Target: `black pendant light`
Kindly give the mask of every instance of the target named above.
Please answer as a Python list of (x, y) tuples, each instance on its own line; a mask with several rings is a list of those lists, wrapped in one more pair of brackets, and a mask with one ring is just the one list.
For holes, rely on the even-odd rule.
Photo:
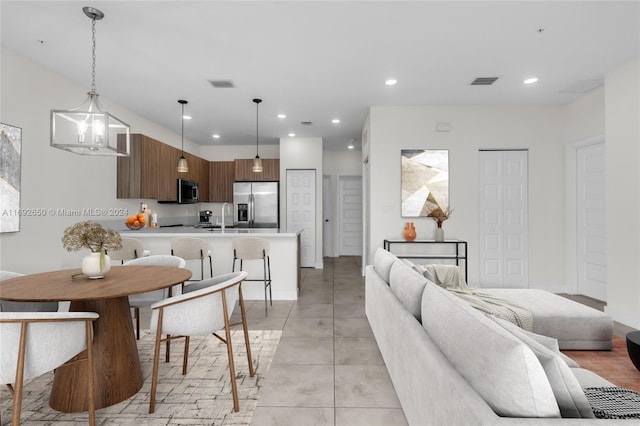
[(253, 102), (256, 103), (256, 156), (253, 161), (252, 171), (260, 174), (263, 170), (262, 161), (259, 156), (258, 149), (259, 144), (258, 140), (259, 136), (258, 131), (258, 109), (259, 105), (262, 101), (261, 99), (253, 99)]
[(182, 141), (181, 156), (178, 162), (177, 168), (177, 172), (181, 173), (185, 173), (189, 172), (187, 160), (184, 156), (184, 105), (189, 102), (185, 100), (178, 100), (182, 107), (182, 113), (181, 117), (182, 127)]

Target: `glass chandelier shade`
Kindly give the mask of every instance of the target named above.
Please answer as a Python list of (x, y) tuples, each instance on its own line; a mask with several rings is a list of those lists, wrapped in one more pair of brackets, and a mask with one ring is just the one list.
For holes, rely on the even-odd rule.
[(185, 100), (178, 100), (182, 107), (182, 111), (181, 120), (182, 128), (181, 132), (182, 140), (181, 156), (178, 162), (177, 167), (177, 173), (187, 173), (189, 170), (187, 161), (184, 155), (184, 105), (189, 102)]
[(258, 149), (259, 144), (258, 140), (259, 136), (258, 131), (258, 112), (259, 104), (263, 101), (260, 99), (253, 99), (253, 102), (256, 103), (256, 156), (253, 161), (252, 171), (256, 173), (261, 173), (263, 170), (262, 161), (259, 156)]
[(86, 16), (92, 19), (92, 85), (87, 98), (82, 104), (75, 108), (68, 110), (62, 110), (52, 109), (50, 116), (50, 146), (72, 152), (80, 155), (125, 156), (130, 156), (130, 126), (124, 122), (103, 109), (99, 102), (95, 87), (95, 21), (101, 19), (105, 16), (100, 10), (84, 6), (83, 10)]

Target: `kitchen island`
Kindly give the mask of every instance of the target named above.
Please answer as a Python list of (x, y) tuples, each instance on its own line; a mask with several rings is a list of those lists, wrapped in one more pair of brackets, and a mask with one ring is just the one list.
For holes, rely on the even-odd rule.
[[(202, 228), (191, 226), (175, 226), (177, 227), (145, 228), (137, 231), (123, 230), (119, 233), (125, 238), (135, 238), (142, 241), (146, 250), (150, 250), (152, 255), (161, 254), (170, 254), (170, 239), (177, 237), (196, 237), (205, 239), (209, 244), (212, 255), (214, 276), (232, 272), (233, 257), (232, 240), (236, 238), (249, 237), (258, 237), (267, 239), (270, 243), (270, 258), (272, 285), (272, 296), (274, 300), (297, 300), (300, 284), (300, 276), (299, 245), (300, 232), (291, 232), (279, 229), (241, 228), (234, 228), (222, 230), (218, 228)], [(248, 300), (264, 300), (264, 286), (262, 282), (251, 281), (243, 283), (243, 297)], [(244, 261), (243, 267), (249, 274), (249, 279), (261, 279), (263, 265), (261, 261)], [(193, 272), (192, 279), (200, 279), (200, 260), (188, 260), (186, 267)], [(209, 277), (208, 259), (205, 259), (205, 279)], [(239, 268), (239, 261), (235, 267)]]

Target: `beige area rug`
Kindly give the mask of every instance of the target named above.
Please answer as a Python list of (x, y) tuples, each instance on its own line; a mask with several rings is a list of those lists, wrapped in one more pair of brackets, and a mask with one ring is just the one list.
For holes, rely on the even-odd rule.
[[(259, 398), (262, 387), (281, 336), (281, 330), (249, 330), (250, 342), (255, 372), (254, 378), (249, 375), (242, 330), (232, 330), (232, 336), (240, 409), (238, 413), (234, 413), (226, 349), (225, 345), (213, 336), (191, 338), (189, 364), (186, 377), (181, 375), (183, 340), (172, 341), (171, 363), (160, 362), (155, 414), (148, 414), (150, 386), (153, 360), (153, 336), (145, 329), (138, 343), (141, 362), (143, 366), (144, 384), (140, 391), (128, 400), (96, 411), (96, 423), (100, 425), (171, 425), (178, 424), (201, 425), (249, 425)], [(48, 373), (25, 384), (21, 419), (22, 425), (88, 424), (87, 413), (61, 413), (49, 407), (48, 400), (54, 373)], [(0, 416), (2, 425), (10, 425), (12, 398), (6, 387), (2, 386), (0, 393)]]

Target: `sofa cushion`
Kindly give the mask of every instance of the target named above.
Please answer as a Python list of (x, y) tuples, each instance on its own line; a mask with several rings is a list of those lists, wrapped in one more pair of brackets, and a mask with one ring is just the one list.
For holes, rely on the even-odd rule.
[(557, 401), (562, 417), (567, 418), (594, 418), (593, 412), (585, 394), (580, 384), (568, 365), (562, 358), (557, 350), (554, 352), (528, 335), (526, 332), (510, 322), (502, 320), (498, 318), (490, 317), (497, 323), (523, 342), (532, 350), (540, 362), (544, 369)]
[(386, 250), (378, 248), (374, 256), (374, 267), (379, 276), (386, 282), (389, 283), (389, 276), (392, 264), (399, 259), (398, 258)]
[(564, 354), (559, 349), (559, 345), (557, 339), (550, 337), (538, 334), (525, 330), (510, 322), (500, 318), (492, 317), (492, 319), (505, 328), (517, 337), (523, 335), (536, 341), (562, 358), (570, 368), (579, 368), (579, 364)]
[(506, 417), (560, 417), (560, 412), (550, 384), (542, 367), (532, 350), (506, 330), (459, 298), (434, 284), (427, 282), (422, 299), (422, 324), (427, 333), (450, 362), (498, 415)]
[(401, 261), (397, 261), (392, 264), (390, 272), (389, 283), (392, 292), (400, 301), (407, 310), (421, 322), (421, 308), (422, 296), (427, 280), (427, 279), (414, 270), (405, 263)]

